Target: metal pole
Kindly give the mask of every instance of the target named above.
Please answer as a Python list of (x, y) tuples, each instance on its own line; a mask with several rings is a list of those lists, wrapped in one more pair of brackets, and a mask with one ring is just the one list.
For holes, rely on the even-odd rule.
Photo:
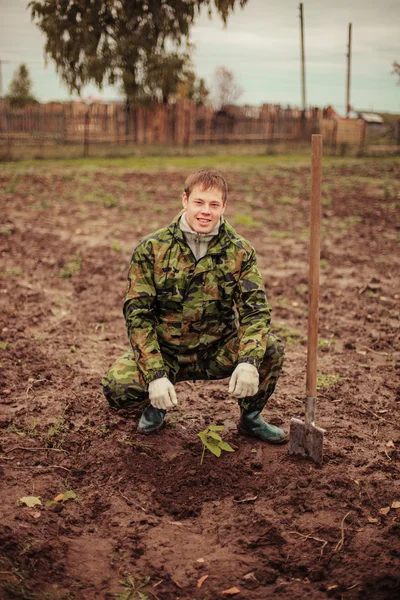
[(304, 4), (300, 3), (300, 16), (301, 50), (301, 58), (302, 80), (302, 105), (303, 113), (305, 113), (306, 107), (306, 97), (305, 74), (305, 61), (304, 38), (304, 26), (303, 9), (303, 5)]
[(346, 102), (346, 118), (349, 118), (349, 114), (351, 109), (350, 102), (350, 91), (351, 69), (351, 45), (352, 29), (352, 25), (353, 24), (349, 23), (348, 30), (348, 42), (347, 65), (347, 79)]

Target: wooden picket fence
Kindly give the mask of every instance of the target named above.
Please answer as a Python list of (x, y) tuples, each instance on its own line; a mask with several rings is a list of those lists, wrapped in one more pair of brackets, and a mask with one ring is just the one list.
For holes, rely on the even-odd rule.
[(323, 111), (314, 108), (303, 115), (299, 109), (284, 108), (274, 105), (231, 107), (225, 111), (214, 111), (211, 107), (195, 105), (191, 100), (174, 104), (162, 104), (150, 107), (138, 106), (126, 107), (124, 103), (101, 104), (68, 103), (64, 104), (33, 105), (20, 109), (12, 109), (4, 103), (0, 103), (0, 143), (25, 144), (82, 144), (86, 156), (89, 152), (89, 146), (96, 143), (152, 145), (191, 146), (196, 144), (269, 143), (284, 141), (294, 143), (309, 140), (312, 133), (323, 133), (325, 144), (330, 145), (333, 149), (344, 143), (362, 148), (365, 141), (365, 127), (362, 121), (346, 119), (323, 118)]

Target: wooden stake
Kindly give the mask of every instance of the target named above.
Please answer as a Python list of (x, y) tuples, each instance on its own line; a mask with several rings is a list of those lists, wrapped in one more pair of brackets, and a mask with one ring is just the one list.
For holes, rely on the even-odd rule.
[(317, 366), (318, 315), (319, 297), (320, 242), (321, 197), (322, 177), (322, 135), (316, 134), (312, 136), (312, 168), (311, 199), (310, 238), (309, 285), (309, 302), (307, 354), (307, 370), (306, 387), (307, 397), (311, 398), (316, 398)]

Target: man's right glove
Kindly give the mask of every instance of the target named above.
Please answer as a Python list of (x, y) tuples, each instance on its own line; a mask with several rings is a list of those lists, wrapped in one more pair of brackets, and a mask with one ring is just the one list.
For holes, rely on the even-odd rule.
[(153, 407), (159, 409), (169, 409), (177, 406), (178, 402), (174, 387), (167, 377), (161, 377), (150, 382), (148, 388), (150, 402)]
[(255, 395), (257, 393), (259, 385), (259, 374), (257, 368), (252, 364), (243, 362), (238, 364), (232, 374), (229, 385), (228, 393), (238, 398), (242, 398)]

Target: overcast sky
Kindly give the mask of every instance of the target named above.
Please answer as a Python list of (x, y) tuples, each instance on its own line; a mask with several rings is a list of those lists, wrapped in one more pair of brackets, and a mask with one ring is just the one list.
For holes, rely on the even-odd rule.
[[(375, 2), (368, 0), (303, 0), (305, 31), (306, 81), (307, 104), (323, 107), (331, 103), (342, 115), (345, 109), (348, 23), (352, 22), (352, 64), (351, 103), (356, 110), (362, 109), (393, 112), (400, 112), (400, 86), (396, 85), (397, 80), (391, 73), (393, 60), (400, 62), (400, 0), (382, 0)], [(234, 72), (236, 79), (244, 91), (239, 101), (248, 104), (277, 103), (301, 106), (299, 2), (297, 0), (249, 0), (244, 10), (236, 9), (225, 29), (216, 15), (210, 21), (205, 13), (201, 15), (192, 31), (192, 40), (195, 44), (194, 61), (197, 75), (204, 78), (210, 88), (216, 66), (224, 65)], [(26, 0), (0, 0), (0, 54), (3, 88), (6, 92), (14, 71), (23, 61), (28, 65), (34, 85), (34, 93), (40, 100), (69, 99), (69, 93), (60, 80), (52, 63), (44, 64), (44, 37), (31, 21)], [(100, 92), (93, 86), (86, 86), (81, 96), (111, 99), (119, 97), (118, 89), (106, 87)]]

